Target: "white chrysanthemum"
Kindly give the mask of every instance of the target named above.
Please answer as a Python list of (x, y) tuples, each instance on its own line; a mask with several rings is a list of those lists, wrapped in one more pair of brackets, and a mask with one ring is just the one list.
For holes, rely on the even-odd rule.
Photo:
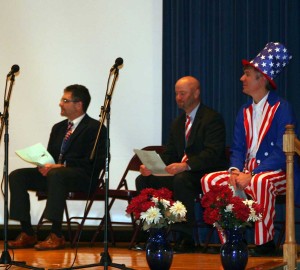
[(170, 208), (170, 213), (176, 216), (178, 215), (182, 218), (184, 218), (186, 214), (187, 211), (185, 207), (180, 201), (176, 201)]
[(167, 209), (170, 205), (170, 201), (163, 199), (161, 199), (160, 202), (164, 207), (164, 209)]
[(159, 209), (155, 207), (150, 207), (146, 212), (142, 212), (140, 218), (144, 220), (150, 225), (152, 223), (156, 224), (158, 223), (160, 218), (162, 218), (162, 214), (161, 214)]
[(232, 212), (233, 208), (233, 204), (229, 204), (225, 207), (227, 208), (223, 211), (228, 212)]
[(261, 214), (257, 215), (257, 214), (253, 207), (251, 206), (255, 203), (254, 202), (253, 200), (244, 200), (243, 203), (249, 207), (250, 211), (249, 217), (248, 217), (247, 221), (249, 222), (253, 221), (252, 222), (260, 221), (262, 219), (262, 215)]
[(252, 207), (252, 204), (255, 202), (252, 200), (247, 200), (247, 199), (243, 201), (244, 204), (250, 207)]
[(158, 198), (156, 197), (152, 197), (151, 200), (153, 202), (156, 204), (158, 203)]
[(262, 219), (262, 215), (261, 214), (257, 215), (255, 211), (251, 206), (250, 209), (250, 213), (247, 221), (251, 222), (250, 221), (254, 222), (259, 221)]
[(166, 209), (170, 206), (170, 201), (163, 199), (158, 200), (160, 199), (156, 197), (152, 197), (151, 200), (151, 201), (155, 203), (155, 205), (158, 205), (160, 202), (163, 206), (165, 210)]

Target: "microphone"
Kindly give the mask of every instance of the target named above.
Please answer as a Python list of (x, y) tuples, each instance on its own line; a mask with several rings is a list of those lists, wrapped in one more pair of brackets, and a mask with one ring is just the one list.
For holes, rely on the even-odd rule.
[(18, 72), (20, 68), (18, 65), (14, 65), (11, 67), (11, 71), (7, 74), (7, 77), (12, 76), (10, 75), (14, 75), (13, 74)]
[(123, 59), (120, 57), (118, 57), (115, 61), (115, 63), (110, 70), (111, 73), (113, 70), (118, 68), (119, 65), (120, 67), (123, 63)]

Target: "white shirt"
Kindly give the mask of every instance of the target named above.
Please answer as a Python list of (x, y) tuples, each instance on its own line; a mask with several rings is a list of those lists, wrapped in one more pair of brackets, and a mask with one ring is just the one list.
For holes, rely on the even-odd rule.
[(195, 118), (196, 113), (200, 105), (200, 102), (192, 111), (190, 114), (187, 114), (190, 116), (191, 124), (192, 125)]
[(79, 124), (86, 114), (84, 114), (75, 119), (71, 121), (69, 119), (69, 122), (73, 122), (72, 130), (72, 134), (76, 128)]
[(263, 112), (265, 103), (268, 97), (269, 91), (268, 94), (263, 98), (256, 104), (253, 101), (252, 107), (253, 105), (253, 109), (252, 122), (253, 128), (252, 143), (249, 150), (249, 158), (254, 158), (256, 155), (258, 149), (258, 145), (259, 131), (260, 130), (263, 118)]

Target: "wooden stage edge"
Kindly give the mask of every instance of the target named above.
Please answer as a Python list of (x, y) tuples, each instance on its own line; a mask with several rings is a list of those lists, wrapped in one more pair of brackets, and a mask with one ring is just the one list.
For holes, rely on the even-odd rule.
[[(9, 269), (24, 269), (30, 267), (34, 269), (40, 268), (45, 269), (72, 269), (76, 268), (87, 269), (104, 269), (104, 266), (100, 264), (106, 257), (101, 254), (104, 252), (103, 243), (97, 243), (92, 247), (87, 243), (80, 243), (77, 249), (69, 246), (62, 250), (44, 251), (37, 251), (32, 248), (28, 249), (10, 250), (4, 251), (3, 240), (0, 244), (0, 253), (7, 253), (12, 262), (25, 262), (26, 267), (13, 265)], [(197, 269), (206, 270), (222, 270), (222, 268), (219, 254), (203, 253), (174, 254), (171, 270), (193, 270)], [(144, 270), (149, 269), (145, 257), (145, 251), (128, 250), (128, 243), (118, 243), (115, 247), (108, 246), (108, 253), (113, 264), (120, 266), (125, 265), (126, 268), (117, 268), (109, 266), (108, 269), (129, 269)], [(285, 269), (282, 257), (249, 257), (248, 263), (246, 269), (249, 270), (261, 270), (272, 269), (274, 270)], [(97, 264), (93, 267), (85, 267), (85, 265)], [(300, 269), (300, 263), (298, 259), (298, 268)]]

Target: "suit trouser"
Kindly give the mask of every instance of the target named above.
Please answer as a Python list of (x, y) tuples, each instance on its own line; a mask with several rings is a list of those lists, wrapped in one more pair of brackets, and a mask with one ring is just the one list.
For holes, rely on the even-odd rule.
[[(263, 207), (263, 216), (261, 222), (255, 222), (255, 237), (254, 241), (256, 245), (260, 245), (270, 241), (274, 238), (274, 227), (275, 207), (275, 203), (276, 195), (281, 194), (279, 195), (285, 194), (286, 190), (286, 179), (285, 172), (280, 170), (278, 171), (272, 171), (260, 173), (253, 176), (251, 180), (249, 185), (244, 189), (245, 193), (249, 195)], [(229, 176), (228, 171), (220, 171), (205, 175), (201, 180), (201, 183), (204, 194), (209, 191), (212, 185), (224, 185), (228, 184)]]
[(9, 177), (10, 195), (10, 219), (14, 219), (20, 221), (31, 222), (30, 209), (30, 200), (28, 191), (43, 191), (47, 192), (47, 199), (45, 211), (45, 217), (47, 220), (62, 222), (66, 197), (68, 192), (77, 191), (88, 191), (89, 179), (80, 169), (68, 168), (58, 168), (50, 170), (47, 176), (45, 177), (41, 175), (37, 168), (25, 168), (16, 170), (10, 173)]
[(187, 210), (187, 223), (180, 223), (174, 224), (173, 229), (179, 231), (192, 235), (193, 233), (193, 226), (195, 222), (195, 213), (194, 209), (195, 205), (195, 199), (199, 197), (199, 193), (201, 192), (201, 188), (199, 180), (204, 174), (199, 172), (190, 172), (186, 171), (171, 177), (160, 177), (151, 175), (146, 177), (141, 175), (137, 177), (136, 182), (136, 188), (138, 192), (145, 188), (153, 188), (158, 189), (164, 187), (169, 189), (173, 192), (174, 200), (178, 200), (182, 202), (185, 206)]

